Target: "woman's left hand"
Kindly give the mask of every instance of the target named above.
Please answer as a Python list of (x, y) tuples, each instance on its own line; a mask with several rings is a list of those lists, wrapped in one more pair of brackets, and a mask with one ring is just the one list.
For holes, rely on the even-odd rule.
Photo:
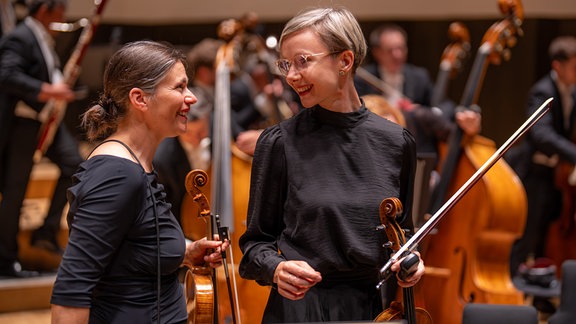
[(196, 241), (186, 244), (185, 264), (197, 265), (201, 265), (205, 263), (214, 268), (218, 267), (222, 265), (222, 251), (224, 251), (229, 247), (229, 243), (226, 239), (224, 243), (219, 240), (216, 234), (214, 240), (207, 240), (206, 237)]
[[(411, 287), (417, 284), (420, 279), (425, 272), (425, 268), (423, 260), (422, 260), (419, 252), (415, 251), (411, 252), (417, 255), (419, 259), (419, 263), (418, 263), (416, 271), (409, 276), (403, 280), (397, 276), (399, 286), (405, 288)], [(391, 270), (398, 273), (400, 269), (400, 265), (404, 258), (401, 258), (392, 264)]]

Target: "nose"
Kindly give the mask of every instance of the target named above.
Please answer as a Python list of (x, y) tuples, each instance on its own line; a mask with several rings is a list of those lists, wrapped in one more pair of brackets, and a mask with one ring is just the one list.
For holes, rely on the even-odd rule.
[(198, 100), (197, 98), (188, 87), (186, 90), (185, 99), (184, 97), (185, 102), (187, 105), (191, 105), (197, 102)]
[(287, 73), (285, 77), (288, 82), (289, 82), (292, 80), (296, 80), (300, 78), (300, 73), (292, 64), (289, 68)]

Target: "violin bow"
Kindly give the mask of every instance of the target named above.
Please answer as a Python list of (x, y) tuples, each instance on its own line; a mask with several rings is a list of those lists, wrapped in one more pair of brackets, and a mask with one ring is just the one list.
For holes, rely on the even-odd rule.
[[(550, 108), (550, 102), (554, 99), (551, 97), (546, 100), (512, 135), (464, 184), (450, 197), (418, 231), (396, 252), (380, 270), (380, 274), (382, 278), (388, 278), (392, 264), (409, 253), (415, 250), (417, 246), (422, 240), (440, 221), (448, 212), (480, 179), (510, 148), (523, 135), (538, 121), (547, 113)], [(379, 287), (382, 283), (381, 281), (378, 285)]]

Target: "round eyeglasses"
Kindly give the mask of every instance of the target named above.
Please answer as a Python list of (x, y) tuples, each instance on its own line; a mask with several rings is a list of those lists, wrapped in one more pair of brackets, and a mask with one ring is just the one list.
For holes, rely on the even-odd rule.
[(283, 59), (279, 59), (276, 61), (276, 65), (281, 74), (285, 77), (287, 76), (292, 66), (299, 72), (307, 68), (308, 66), (310, 56), (311, 57), (325, 56), (332, 55), (339, 52), (330, 52), (328, 53), (304, 54), (299, 54), (294, 57), (293, 60)]

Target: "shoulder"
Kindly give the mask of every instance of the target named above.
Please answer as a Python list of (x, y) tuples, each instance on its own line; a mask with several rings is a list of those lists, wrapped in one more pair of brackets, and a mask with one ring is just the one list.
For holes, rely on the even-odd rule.
[(277, 124), (272, 126), (265, 129), (258, 138), (257, 145), (267, 145), (265, 146), (276, 145), (281, 144), (283, 141), (283, 132), (280, 124), (284, 123), (285, 124), (287, 123), (283, 122), (279, 124)]
[(35, 38), (33, 34), (31, 29), (23, 23), (21, 23), (10, 33), (2, 37), (0, 43), (0, 47), (4, 48), (13, 46), (15, 44), (27, 43), (31, 44), (36, 43)]
[(552, 77), (551, 78), (550, 73), (548, 73), (537, 81), (532, 87), (532, 92), (553, 92), (556, 90), (556, 86), (554, 81)]
[(93, 186), (102, 188), (114, 186), (121, 186), (127, 191), (139, 190), (146, 183), (146, 175), (142, 167), (130, 160), (120, 157), (109, 155), (97, 155), (82, 163), (78, 173), (74, 176), (81, 182), (84, 182)]
[(412, 134), (405, 128), (393, 122), (374, 113), (370, 112), (370, 115), (367, 120), (366, 126), (372, 135), (383, 143), (387, 143), (387, 145), (410, 146), (414, 146), (415, 141)]

